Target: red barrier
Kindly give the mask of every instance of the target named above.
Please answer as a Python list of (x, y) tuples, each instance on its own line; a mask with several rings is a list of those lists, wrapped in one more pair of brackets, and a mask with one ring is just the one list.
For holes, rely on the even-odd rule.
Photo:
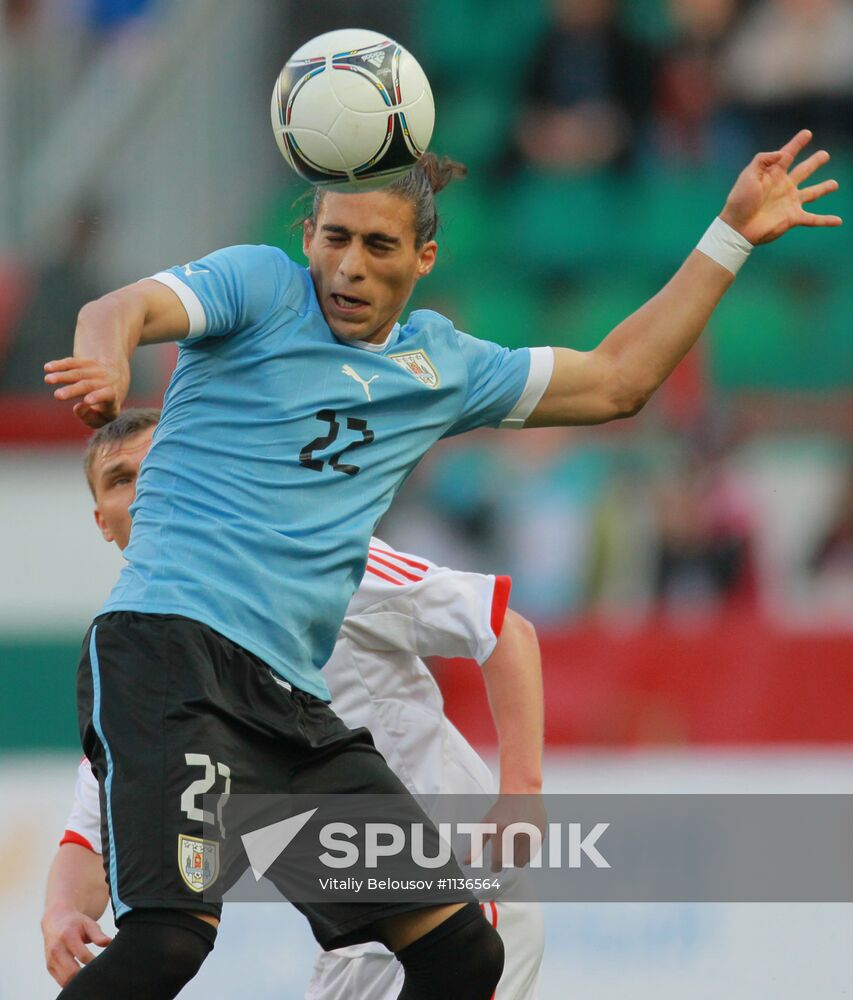
[[(615, 746), (660, 744), (853, 743), (853, 634), (789, 631), (745, 613), (733, 614), (693, 627), (667, 622), (621, 631), (590, 623), (576, 624), (559, 631), (540, 632), (545, 676), (547, 744)], [(495, 735), (478, 670), (463, 662), (443, 665), (439, 676), (449, 716), (465, 735), (479, 746), (495, 745)]]
[[(32, 394), (21, 395), (7, 394), (0, 395), (0, 446), (11, 446), (18, 447), (80, 445), (93, 433), (74, 416), (71, 405), (59, 403), (52, 398), (50, 389), (46, 387), (43, 397)], [(160, 405), (159, 402), (128, 400), (126, 406), (139, 406)]]

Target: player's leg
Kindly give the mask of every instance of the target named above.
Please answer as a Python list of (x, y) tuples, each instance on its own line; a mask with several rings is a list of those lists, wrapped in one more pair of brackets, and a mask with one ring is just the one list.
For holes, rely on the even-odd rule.
[(411, 940), (404, 946), (393, 950), (404, 971), (403, 987), (398, 1000), (433, 1000), (437, 995), (446, 1000), (490, 1000), (502, 975), (504, 963), (504, 945), (499, 935), (485, 917), (478, 902), (472, 901), (457, 907), (441, 907), (415, 915), (407, 914), (390, 918), (379, 926), (389, 942)]
[(185, 620), (123, 613), (101, 617), (90, 632), (77, 680), (82, 742), (99, 780), (105, 865), (118, 932), (109, 947), (80, 973), (60, 996), (97, 998), (124, 995), (164, 999), (175, 996), (197, 971), (214, 944), (220, 907), (203, 899), (200, 891), (218, 874), (218, 845), (203, 839), (204, 826), (198, 803), (185, 793), (199, 770), (188, 767), (188, 752), (206, 750), (216, 758), (216, 734), (199, 711), (207, 653)]
[(107, 948), (83, 969), (59, 995), (60, 1000), (111, 1000), (123, 996), (139, 1000), (164, 1000), (175, 997), (196, 973), (214, 945), (216, 930), (210, 921), (179, 910), (145, 908), (131, 911), (122, 918), (117, 934)]
[[(354, 997), (368, 997), (372, 1000), (397, 1000), (404, 985), (403, 968), (392, 953), (376, 943), (329, 952), (320, 951), (315, 961), (305, 1000), (349, 1000)], [(544, 921), (539, 903), (489, 901), (481, 904), (481, 909), (489, 922), (499, 933), (504, 944), (505, 956), (504, 970), (494, 994), (495, 1000), (535, 1000), (538, 996), (538, 982), (544, 947)]]
[(320, 950), (315, 960), (311, 978), (305, 996), (305, 1000), (351, 1000), (356, 997), (368, 997), (372, 1000), (397, 1000), (403, 985), (403, 970), (393, 953), (376, 943), (328, 953)]
[(499, 900), (495, 902), (490, 901), (483, 904), (483, 913), (500, 935), (504, 944), (505, 956), (504, 971), (495, 993), (495, 1000), (536, 1000), (538, 993), (538, 983), (544, 948), (544, 921), (541, 906), (535, 902), (510, 902)]
[[(378, 903), (297, 903), (299, 909), (308, 917), (318, 941), (326, 950), (377, 939), (394, 952), (403, 969), (402, 1000), (434, 1000), (437, 994), (448, 1000), (490, 1000), (503, 969), (503, 943), (470, 893), (464, 893), (451, 902), (437, 904), (415, 899)], [(426, 838), (437, 844), (440, 838), (433, 824), (375, 748), (366, 730), (349, 731), (339, 720), (337, 727), (331, 720), (333, 714), (326, 704), (296, 691), (292, 697), (303, 705), (302, 730), (310, 741), (315, 733), (319, 744), (294, 775), (291, 790), (295, 793), (371, 795), (371, 802), (390, 796), (382, 814), (383, 821), (396, 822), (404, 830), (421, 823)], [(454, 859), (445, 868), (431, 870), (431, 875), (459, 879), (463, 876)], [(398, 877), (416, 880), (424, 874), (409, 858), (410, 871), (394, 870)], [(266, 873), (276, 881), (276, 864)], [(289, 871), (282, 864), (281, 874), (285, 880)], [(427, 843), (428, 856), (436, 855)]]

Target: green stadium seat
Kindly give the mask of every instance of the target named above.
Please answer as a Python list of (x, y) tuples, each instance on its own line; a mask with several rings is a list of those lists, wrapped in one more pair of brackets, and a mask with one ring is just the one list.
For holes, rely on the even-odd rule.
[(493, 95), (479, 89), (438, 94), (436, 98), (436, 128), (430, 147), (438, 153), (448, 155), (465, 163), (476, 177), (481, 178), (492, 170), (504, 155), (511, 131), (515, 113), (515, 102), (508, 100), (496, 100)]
[(853, 293), (837, 283), (809, 272), (790, 271), (783, 279), (770, 275), (756, 276), (743, 271), (737, 286), (718, 308), (711, 322), (709, 342), (713, 376), (716, 384), (725, 390), (764, 389), (782, 391), (828, 391), (849, 388), (853, 381), (853, 358), (849, 337), (850, 317), (853, 313)]
[(598, 274), (572, 288), (556, 292), (547, 299), (545, 307), (544, 328), (548, 344), (581, 350), (589, 350), (597, 346), (610, 330), (643, 304), (657, 289), (652, 281), (632, 276)]
[(524, 80), (538, 37), (547, 26), (550, 14), (547, 4), (525, 0), (434, 0), (430, 3), (415, 7), (412, 37), (418, 39), (417, 56), (430, 78), (437, 97), (442, 93), (446, 80), (453, 87), (473, 80), (487, 92), (494, 95), (515, 94)]
[(568, 270), (574, 273), (597, 268), (618, 259), (618, 242), (624, 234), (624, 183), (610, 174), (556, 175), (528, 171), (506, 185), (502, 199), (504, 234), (502, 242), (507, 257), (516, 264), (523, 260), (528, 267), (544, 275), (562, 275)]

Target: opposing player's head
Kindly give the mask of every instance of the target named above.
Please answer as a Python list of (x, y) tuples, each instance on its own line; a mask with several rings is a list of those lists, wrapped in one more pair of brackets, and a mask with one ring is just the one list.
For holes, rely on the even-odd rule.
[(303, 246), (324, 318), (340, 339), (383, 343), (403, 310), (417, 281), (429, 274), (436, 260), (437, 245), (434, 239), (438, 222), (434, 196), (454, 178), (466, 174), (465, 166), (427, 152), (416, 167), (388, 186), (369, 193), (345, 193), (317, 188), (311, 217), (304, 223)]
[(94, 517), (104, 538), (124, 549), (129, 541), (131, 526), (130, 507), (135, 497), (137, 480), (141, 464), (149, 450), (154, 430), (159, 420), (160, 411), (156, 409), (126, 409), (116, 419), (100, 428), (90, 439), (84, 458), (84, 470), (95, 501)]

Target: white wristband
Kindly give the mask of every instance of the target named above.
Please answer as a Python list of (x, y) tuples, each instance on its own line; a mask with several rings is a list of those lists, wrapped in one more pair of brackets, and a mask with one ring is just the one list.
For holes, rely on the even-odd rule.
[(736, 275), (738, 271), (749, 255), (754, 246), (749, 241), (719, 217), (716, 217), (696, 246), (698, 250), (731, 272)]

